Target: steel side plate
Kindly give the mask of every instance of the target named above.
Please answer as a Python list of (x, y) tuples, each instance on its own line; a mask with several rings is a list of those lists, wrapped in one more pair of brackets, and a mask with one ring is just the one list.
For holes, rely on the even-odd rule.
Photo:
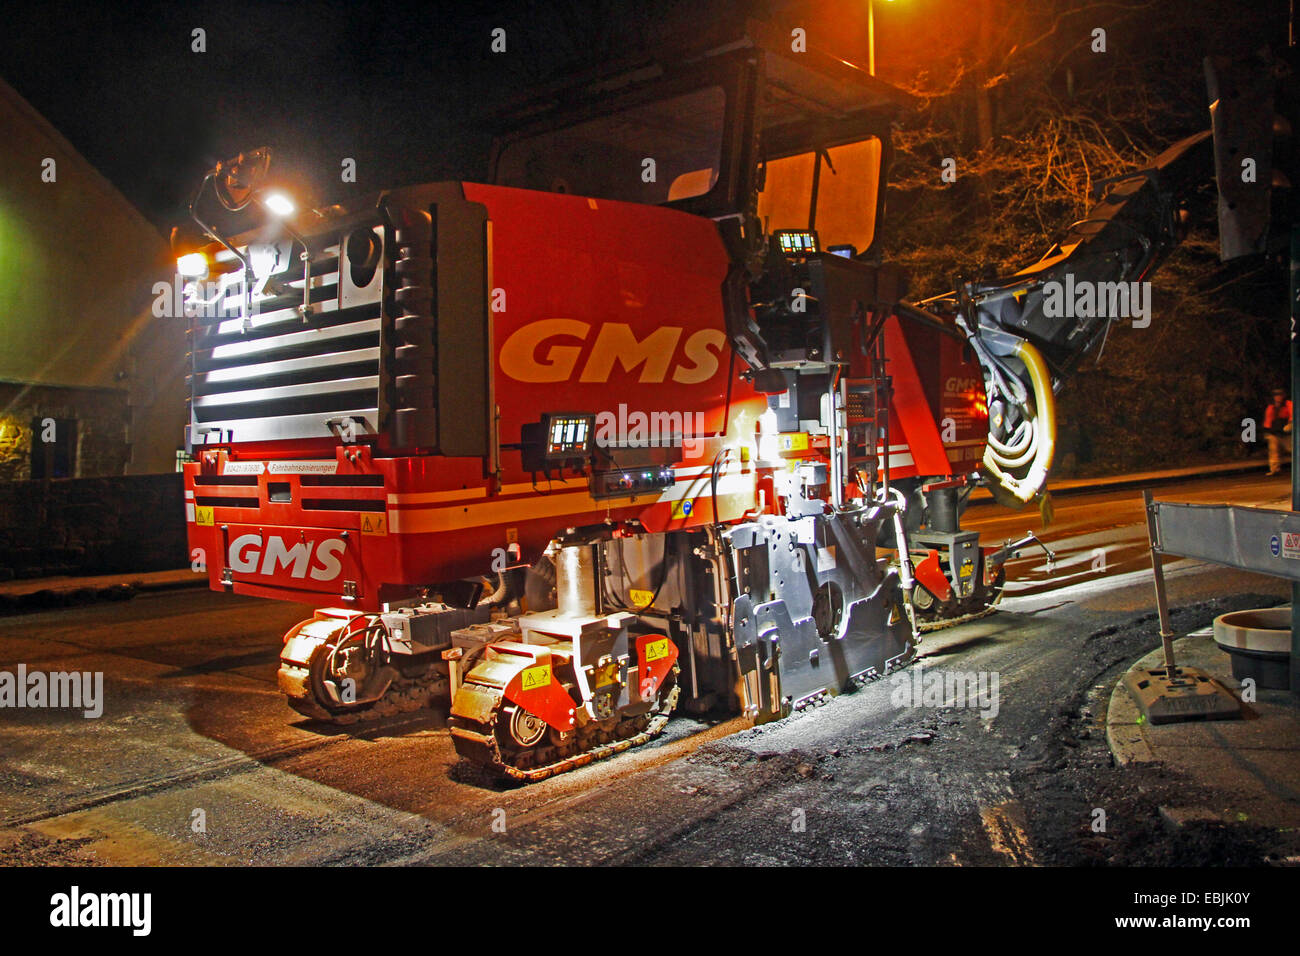
[(1178, 667), (1171, 678), (1166, 668), (1133, 671), (1124, 676), (1125, 683), (1136, 704), (1152, 725), (1183, 721), (1228, 719), (1241, 718), (1242, 703), (1224, 686), (1215, 679), (1197, 668)]

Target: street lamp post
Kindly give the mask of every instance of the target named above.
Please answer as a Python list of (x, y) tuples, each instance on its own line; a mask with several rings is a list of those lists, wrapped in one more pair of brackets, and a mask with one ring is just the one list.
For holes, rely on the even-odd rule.
[[(868, 71), (870, 76), (875, 76), (875, 51), (874, 28), (874, 7), (876, 0), (867, 0), (868, 26)], [(887, 0), (887, 2), (892, 2), (892, 0)]]
[(874, 0), (867, 0), (868, 14), (868, 71), (871, 76), (875, 76), (875, 52), (874, 29)]

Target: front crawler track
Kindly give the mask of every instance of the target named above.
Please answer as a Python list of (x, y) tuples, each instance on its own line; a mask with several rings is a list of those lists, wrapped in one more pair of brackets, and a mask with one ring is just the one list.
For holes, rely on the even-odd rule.
[(484, 721), (454, 715), (450, 720), (453, 743), (459, 755), (474, 764), (519, 782), (536, 782), (615, 755), (649, 742), (663, 731), (680, 697), (679, 668), (675, 666), (657, 696), (655, 706), (646, 714), (628, 718), (613, 717), (604, 721), (590, 722), (559, 740), (550, 734), (544, 742), (532, 747), (520, 747), (514, 744), (502, 721), (509, 706), (498, 689), (485, 687), (481, 690), (497, 698)]

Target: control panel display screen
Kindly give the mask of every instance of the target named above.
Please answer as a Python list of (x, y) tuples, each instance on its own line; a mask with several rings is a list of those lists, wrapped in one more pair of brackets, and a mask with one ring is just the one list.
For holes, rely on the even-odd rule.
[(553, 460), (561, 460), (587, 457), (590, 451), (593, 418), (589, 415), (551, 414), (546, 420), (545, 458)]
[(780, 230), (775, 233), (775, 237), (782, 254), (788, 256), (805, 256), (815, 254), (819, 251), (817, 235), (815, 231), (807, 230)]

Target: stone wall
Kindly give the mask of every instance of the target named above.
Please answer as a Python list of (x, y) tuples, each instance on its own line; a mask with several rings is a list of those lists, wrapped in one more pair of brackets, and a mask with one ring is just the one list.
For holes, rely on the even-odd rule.
[(30, 430), (17, 421), (6, 416), (0, 416), (0, 481), (15, 481), (26, 477), (30, 469)]
[(0, 381), (0, 481), (20, 481), (30, 477), (32, 443), (41, 439), (41, 429), (33, 430), (33, 422), (48, 419), (76, 421), (75, 478), (122, 475), (132, 452), (127, 440), (128, 392), (119, 389), (75, 387), (7, 381)]
[(51, 575), (129, 573), (178, 568), (188, 566), (182, 475), (168, 474), (34, 481), (0, 482), (0, 580)]

